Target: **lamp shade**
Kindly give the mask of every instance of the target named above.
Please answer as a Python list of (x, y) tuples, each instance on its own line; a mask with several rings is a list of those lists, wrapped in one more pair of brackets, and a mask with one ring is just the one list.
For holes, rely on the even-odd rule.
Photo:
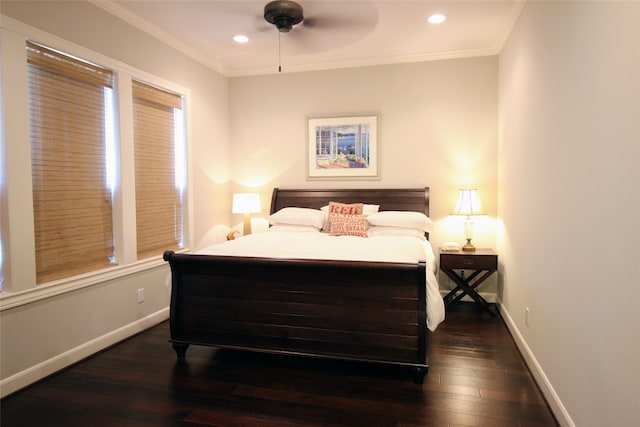
[(237, 193), (233, 194), (232, 213), (236, 214), (240, 214), (257, 213), (261, 211), (260, 205), (260, 201), (258, 193)]
[(459, 192), (457, 202), (453, 214), (456, 215), (464, 215), (468, 216), (475, 215), (483, 215), (484, 213), (478, 194), (477, 189), (460, 189)]

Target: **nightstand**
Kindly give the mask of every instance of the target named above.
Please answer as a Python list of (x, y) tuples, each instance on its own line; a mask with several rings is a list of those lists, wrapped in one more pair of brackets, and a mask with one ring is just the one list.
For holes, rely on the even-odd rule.
[[(461, 251), (453, 252), (446, 252), (441, 249), (440, 254), (440, 269), (450, 278), (455, 282), (456, 288), (450, 291), (444, 298), (445, 305), (448, 306), (461, 300), (465, 295), (469, 295), (474, 301), (482, 306), (493, 316), (496, 315), (484, 298), (477, 293), (476, 288), (495, 272), (497, 271), (498, 260), (498, 256), (492, 249), (478, 249), (473, 252), (465, 252)], [(472, 273), (465, 277), (464, 272), (460, 270), (473, 270)]]

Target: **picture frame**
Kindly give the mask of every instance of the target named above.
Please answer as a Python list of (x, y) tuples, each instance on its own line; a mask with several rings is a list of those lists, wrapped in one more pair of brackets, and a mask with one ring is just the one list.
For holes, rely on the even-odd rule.
[(309, 179), (377, 179), (379, 175), (378, 154), (378, 114), (335, 117), (308, 118), (308, 144), (307, 148), (308, 160), (307, 168)]

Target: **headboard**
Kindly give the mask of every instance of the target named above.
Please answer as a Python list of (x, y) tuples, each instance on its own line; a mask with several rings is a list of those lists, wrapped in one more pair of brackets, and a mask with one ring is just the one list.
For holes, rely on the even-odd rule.
[(417, 188), (373, 189), (288, 189), (274, 188), (272, 196), (270, 213), (273, 213), (285, 207), (301, 207), (318, 209), (327, 205), (331, 201), (346, 203), (363, 203), (380, 205), (380, 210), (395, 211), (415, 211), (424, 213), (429, 217), (429, 187)]

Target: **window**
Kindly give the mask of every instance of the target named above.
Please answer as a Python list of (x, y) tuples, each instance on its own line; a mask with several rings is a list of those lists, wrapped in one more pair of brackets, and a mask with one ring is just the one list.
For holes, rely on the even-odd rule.
[(157, 261), (165, 250), (177, 250), (184, 247), (186, 174), (186, 140), (183, 90), (144, 73), (144, 81), (135, 77), (136, 71), (129, 68), (118, 70), (122, 65), (115, 63), (111, 69), (32, 42), (27, 42), (26, 47), (31, 173), (31, 188), (33, 196), (33, 232), (35, 247), (35, 285), (68, 278), (84, 280), (81, 274), (101, 270), (113, 271), (114, 266), (141, 268)]
[(108, 128), (113, 112), (107, 107), (112, 101), (113, 75), (111, 71), (29, 42), (27, 48), (33, 201), (36, 260), (36, 280), (38, 284), (114, 265), (114, 237), (112, 213), (112, 188), (108, 185), (107, 150), (113, 144), (107, 138), (114, 133)]
[(134, 124), (136, 216), (137, 255), (139, 259), (162, 254), (166, 250), (176, 250), (183, 247), (182, 236), (182, 221), (183, 159), (183, 137), (182, 100), (180, 96), (134, 80), (132, 84)]

